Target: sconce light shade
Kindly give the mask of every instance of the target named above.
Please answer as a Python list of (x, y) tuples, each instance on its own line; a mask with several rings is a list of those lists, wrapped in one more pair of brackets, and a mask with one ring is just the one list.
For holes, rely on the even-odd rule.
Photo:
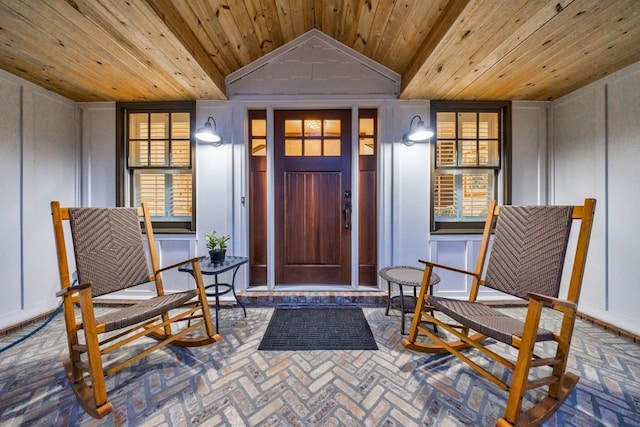
[[(414, 144), (416, 142), (423, 142), (427, 140), (433, 136), (434, 132), (426, 126), (424, 122), (418, 114), (411, 119), (409, 131), (402, 135), (402, 141), (404, 144), (409, 146)], [(413, 124), (415, 119), (418, 119), (417, 125), (414, 128)]]
[(199, 128), (196, 133), (196, 138), (201, 141), (205, 142), (210, 143), (214, 146), (220, 146), (222, 143), (222, 135), (216, 131), (216, 122), (212, 117), (208, 117), (207, 121), (205, 122), (203, 127)]

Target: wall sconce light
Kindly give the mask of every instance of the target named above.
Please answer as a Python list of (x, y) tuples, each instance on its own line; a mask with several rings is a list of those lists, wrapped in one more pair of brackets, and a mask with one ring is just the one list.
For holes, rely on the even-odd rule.
[(222, 135), (216, 131), (216, 122), (212, 117), (208, 117), (207, 121), (205, 122), (203, 127), (199, 128), (196, 133), (196, 138), (201, 141), (210, 143), (216, 147), (222, 145)]
[[(424, 122), (418, 114), (411, 119), (409, 131), (402, 135), (402, 141), (403, 143), (408, 146), (412, 145), (416, 142), (423, 142), (427, 140), (433, 136), (434, 132), (426, 126)], [(418, 119), (417, 125), (413, 127), (414, 119)]]

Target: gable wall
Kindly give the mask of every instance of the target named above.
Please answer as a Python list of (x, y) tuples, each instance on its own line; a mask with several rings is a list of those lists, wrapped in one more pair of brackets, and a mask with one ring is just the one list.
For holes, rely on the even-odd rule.
[(370, 60), (354, 50), (347, 47), (330, 38), (317, 30), (312, 30), (271, 53), (227, 77), (227, 95), (231, 101), (249, 97), (267, 97), (271, 100), (290, 97), (312, 96), (316, 99), (332, 98), (338, 96), (374, 98), (397, 98), (400, 87), (400, 75)]

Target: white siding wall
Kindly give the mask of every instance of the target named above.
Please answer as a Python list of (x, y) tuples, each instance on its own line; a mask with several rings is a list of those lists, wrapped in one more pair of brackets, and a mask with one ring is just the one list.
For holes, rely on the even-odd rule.
[(77, 104), (0, 70), (0, 146), (1, 152), (0, 183), (0, 199), (4, 203), (0, 223), (0, 277), (2, 293), (0, 300), (0, 328), (9, 327), (54, 308), (58, 302), (55, 295), (59, 287), (50, 205), (51, 200), (59, 200), (65, 204), (76, 204), (79, 200), (79, 130), (80, 116)]
[(640, 289), (635, 285), (637, 278), (633, 267), (640, 264), (640, 252), (637, 248), (640, 226), (635, 214), (640, 208), (640, 176), (637, 165), (640, 161), (640, 64), (636, 64), (555, 101), (552, 110), (552, 164), (550, 175), (554, 203), (578, 203), (586, 197), (595, 197), (597, 201), (596, 213), (580, 305), (580, 311), (635, 333), (640, 333), (637, 303), (640, 299)]

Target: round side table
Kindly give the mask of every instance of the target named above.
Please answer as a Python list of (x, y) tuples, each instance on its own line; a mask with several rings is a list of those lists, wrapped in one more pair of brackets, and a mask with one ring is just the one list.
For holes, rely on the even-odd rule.
[[(380, 277), (387, 280), (389, 297), (385, 315), (389, 315), (389, 308), (399, 309), (401, 313), (401, 334), (405, 335), (405, 313), (414, 313), (417, 300), (417, 289), (420, 287), (424, 271), (420, 268), (409, 266), (392, 266), (381, 269), (379, 272)], [(432, 272), (429, 287), (429, 294), (433, 296), (433, 286), (440, 282), (440, 278), (436, 273)], [(391, 296), (391, 283), (398, 284), (400, 295)], [(413, 288), (413, 296), (405, 296), (402, 289), (405, 285)], [(433, 328), (437, 331), (435, 324)]]

